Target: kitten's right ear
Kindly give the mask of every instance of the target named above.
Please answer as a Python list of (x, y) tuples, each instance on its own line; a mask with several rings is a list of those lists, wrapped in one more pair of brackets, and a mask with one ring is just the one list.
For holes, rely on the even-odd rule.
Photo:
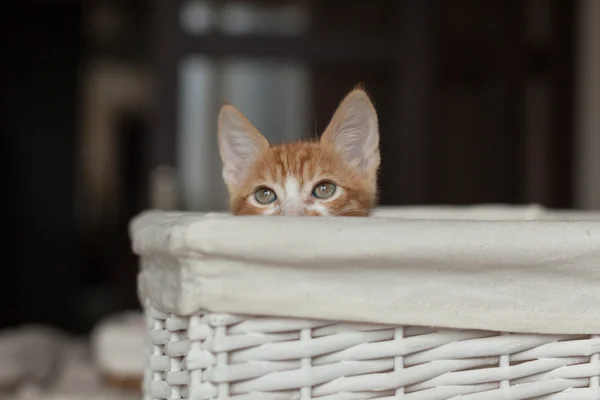
[(261, 153), (268, 148), (269, 143), (243, 114), (230, 104), (224, 104), (220, 111), (218, 121), (218, 142), (220, 155), (223, 162), (223, 177), (227, 186), (238, 186), (242, 184), (250, 167), (257, 161)]
[(330, 123), (321, 137), (321, 141), (331, 144), (343, 156), (344, 160), (358, 172), (374, 178), (380, 163), (378, 123), (377, 115), (374, 107), (367, 94), (361, 89), (355, 89), (346, 96), (337, 109)]

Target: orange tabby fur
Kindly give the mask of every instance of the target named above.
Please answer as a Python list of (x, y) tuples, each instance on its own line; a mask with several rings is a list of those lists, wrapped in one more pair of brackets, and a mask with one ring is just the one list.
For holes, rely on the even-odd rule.
[[(378, 130), (375, 109), (364, 91), (357, 89), (349, 94), (340, 105), (332, 120), (319, 141), (305, 141), (271, 146), (252, 124), (232, 105), (224, 105), (219, 116), (219, 146), (224, 165), (223, 173), (230, 195), (230, 210), (235, 215), (295, 215), (318, 216), (367, 216), (375, 205), (377, 198), (377, 172), (379, 165)], [(312, 196), (312, 189), (323, 181), (330, 182), (337, 186), (332, 198), (323, 199)], [(262, 187), (270, 188), (278, 198), (270, 204), (261, 204), (255, 200), (255, 191)]]

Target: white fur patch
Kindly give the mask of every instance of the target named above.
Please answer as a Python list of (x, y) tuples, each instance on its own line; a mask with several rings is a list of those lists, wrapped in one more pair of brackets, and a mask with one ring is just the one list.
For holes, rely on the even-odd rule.
[(284, 188), (285, 196), (282, 203), (282, 215), (304, 215), (305, 198), (299, 183), (295, 177), (291, 176), (287, 176), (284, 183)]
[(275, 215), (277, 213), (278, 209), (279, 208), (274, 206), (272, 207), (271, 207), (262, 212), (262, 215)]
[(328, 209), (325, 204), (318, 202), (316, 202), (312, 204), (308, 206), (307, 205), (307, 210), (309, 210), (315, 212), (322, 216), (327, 216), (330, 214)]
[(298, 181), (295, 177), (291, 176), (287, 176), (284, 185), (285, 197), (285, 201), (293, 201), (304, 202), (304, 199), (302, 195), (300, 186)]

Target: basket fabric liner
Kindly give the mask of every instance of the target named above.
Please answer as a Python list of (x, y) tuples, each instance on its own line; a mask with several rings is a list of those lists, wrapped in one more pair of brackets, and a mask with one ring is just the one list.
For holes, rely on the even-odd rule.
[(176, 213), (149, 211), (136, 218), (131, 225), (134, 251), (141, 256), (142, 268), (138, 281), (140, 298), (162, 311), (178, 315), (192, 315), (202, 310), (216, 312), (449, 328), (556, 334), (597, 334), (600, 330), (600, 216), (592, 213), (549, 212), (537, 207), (461, 207), (380, 209), (370, 218), (235, 217), (225, 214)]

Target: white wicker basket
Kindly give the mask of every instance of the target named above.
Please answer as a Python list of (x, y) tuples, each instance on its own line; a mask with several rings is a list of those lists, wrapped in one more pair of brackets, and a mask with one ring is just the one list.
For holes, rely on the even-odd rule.
[(228, 215), (146, 212), (131, 223), (133, 248), (140, 257), (139, 294), (148, 315), (150, 350), (144, 385), (144, 399), (364, 399), (459, 400), (529, 399), (600, 400), (600, 219), (597, 214), (547, 212), (538, 207), (383, 208), (370, 218), (322, 218), (232, 217)]

